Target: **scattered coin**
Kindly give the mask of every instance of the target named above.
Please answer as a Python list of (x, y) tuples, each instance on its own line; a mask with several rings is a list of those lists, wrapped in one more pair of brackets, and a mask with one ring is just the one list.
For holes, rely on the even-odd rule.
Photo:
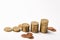
[(20, 35), (24, 38), (34, 39), (32, 38), (34, 38), (32, 33), (26, 33), (28, 34), (24, 34)]
[(55, 32), (57, 30), (52, 27), (48, 27), (48, 30)]

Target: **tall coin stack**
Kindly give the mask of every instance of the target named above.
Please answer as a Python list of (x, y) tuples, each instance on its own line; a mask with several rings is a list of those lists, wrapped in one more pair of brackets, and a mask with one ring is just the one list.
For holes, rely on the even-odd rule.
[(45, 33), (49, 32), (48, 31), (47, 29), (48, 27), (48, 20), (46, 19), (41, 19), (40, 28), (40, 32)]

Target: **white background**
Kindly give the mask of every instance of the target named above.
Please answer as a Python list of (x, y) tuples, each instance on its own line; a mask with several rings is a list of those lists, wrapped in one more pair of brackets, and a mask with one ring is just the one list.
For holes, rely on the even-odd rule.
[(17, 25), (25, 22), (26, 22), (30, 24), (32, 20), (33, 21), (38, 21), (39, 23), (41, 19), (45, 18), (49, 20), (49, 26), (53, 27), (58, 31), (54, 32), (51, 32), (46, 34), (40, 33), (35, 33), (37, 34), (33, 33), (34, 37), (34, 39), (32, 40), (60, 40), (60, 0), (0, 0), (0, 40), (29, 40), (31, 39), (22, 38), (21, 35), (22, 34), (25, 32), (17, 32), (19, 33), (13, 32), (4, 32), (3, 28), (4, 30), (4, 27), (8, 26), (12, 27), (15, 26), (19, 26)]

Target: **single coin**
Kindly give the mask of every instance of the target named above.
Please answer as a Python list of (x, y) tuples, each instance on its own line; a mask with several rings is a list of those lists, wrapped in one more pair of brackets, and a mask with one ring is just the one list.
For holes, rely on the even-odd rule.
[(14, 33), (15, 32), (20, 32), (20, 31), (19, 27), (15, 26), (13, 28)]
[(56, 30), (56, 29), (52, 27), (48, 27), (48, 30), (55, 32)]
[(33, 35), (32, 37), (29, 37), (29, 39), (34, 39)]
[(27, 33), (27, 35), (32, 35), (30, 36), (34, 35), (31, 33)]
[(9, 32), (13, 31), (12, 30), (10, 27), (6, 27), (5, 26), (4, 31)]
[(25, 34), (20, 35), (24, 38), (27, 38), (27, 35)]

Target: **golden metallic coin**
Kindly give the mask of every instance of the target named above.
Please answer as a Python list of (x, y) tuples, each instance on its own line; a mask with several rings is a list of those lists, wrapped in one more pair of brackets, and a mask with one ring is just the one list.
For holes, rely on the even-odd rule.
[(22, 24), (19, 24), (18, 27), (21, 31), (23, 29)]
[(4, 31), (9, 32), (13, 31), (12, 30), (10, 27), (6, 27), (5, 26)]
[(14, 33), (15, 32), (20, 32), (20, 31), (19, 27), (15, 26), (13, 28)]

